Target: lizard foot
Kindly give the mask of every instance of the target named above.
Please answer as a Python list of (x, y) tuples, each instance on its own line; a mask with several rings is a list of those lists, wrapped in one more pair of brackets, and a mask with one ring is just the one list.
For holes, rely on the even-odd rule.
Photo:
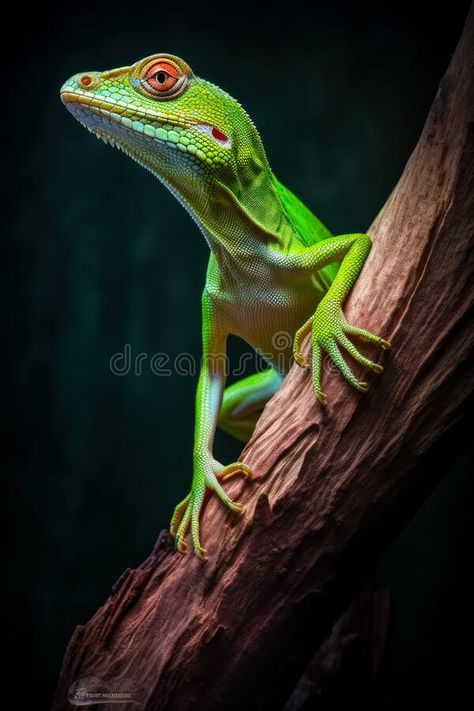
[(206, 549), (201, 546), (199, 532), (199, 518), (205, 494), (213, 491), (227, 507), (238, 513), (243, 513), (245, 509), (241, 503), (232, 501), (221, 486), (220, 482), (228, 479), (237, 474), (242, 474), (246, 480), (251, 477), (252, 471), (248, 466), (240, 462), (236, 462), (224, 467), (213, 459), (205, 461), (199, 459), (196, 463), (196, 469), (193, 479), (192, 491), (175, 507), (170, 526), (170, 533), (175, 538), (177, 550), (185, 555), (188, 547), (185, 539), (191, 527), (191, 537), (195, 553), (203, 561), (207, 560)]
[(355, 388), (361, 392), (366, 392), (371, 388), (369, 383), (356, 377), (342, 355), (341, 347), (351, 355), (354, 360), (376, 374), (381, 374), (384, 369), (382, 365), (371, 360), (362, 354), (347, 336), (351, 335), (377, 345), (384, 351), (389, 350), (391, 346), (389, 342), (370, 332), (350, 324), (346, 320), (339, 305), (333, 301), (323, 299), (318, 306), (314, 315), (311, 329), (313, 386), (317, 400), (323, 404), (325, 397), (321, 390), (321, 374), (322, 352), (325, 351), (347, 381)]

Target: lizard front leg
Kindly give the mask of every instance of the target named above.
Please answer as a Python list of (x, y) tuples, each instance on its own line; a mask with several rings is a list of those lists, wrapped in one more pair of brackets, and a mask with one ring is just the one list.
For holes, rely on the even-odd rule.
[[(354, 234), (327, 239), (296, 255), (290, 257), (291, 266), (301, 269), (317, 270), (333, 262), (342, 259), (340, 267), (328, 291), (318, 305), (314, 314), (296, 333), (293, 351), (295, 362), (302, 367), (312, 368), (314, 389), (316, 397), (322, 403), (325, 397), (321, 389), (321, 369), (322, 351), (326, 352), (349, 383), (359, 391), (366, 391), (369, 387), (367, 383), (357, 378), (342, 356), (341, 347), (347, 351), (355, 360), (376, 373), (384, 371), (381, 365), (370, 360), (360, 352), (348, 336), (354, 336), (376, 344), (384, 350), (390, 349), (390, 343), (378, 336), (348, 323), (342, 311), (342, 306), (349, 292), (359, 275), (371, 247), (370, 236), (363, 234)], [(300, 351), (300, 344), (303, 338), (311, 330), (312, 364), (308, 363)]]
[(242, 505), (231, 500), (224, 490), (220, 482), (238, 473), (242, 473), (246, 479), (251, 476), (251, 469), (238, 461), (225, 467), (215, 460), (212, 453), (215, 433), (226, 376), (226, 341), (227, 335), (216, 317), (209, 297), (204, 290), (202, 302), (203, 336), (203, 355), (196, 396), (195, 427), (193, 459), (193, 477), (191, 491), (175, 508), (170, 527), (171, 534), (175, 537), (178, 550), (185, 554), (187, 547), (185, 538), (190, 527), (192, 541), (195, 552), (199, 558), (206, 561), (205, 550), (201, 545), (199, 529), (201, 509), (206, 491), (211, 491), (218, 495), (222, 502), (232, 510), (241, 513), (245, 509)]

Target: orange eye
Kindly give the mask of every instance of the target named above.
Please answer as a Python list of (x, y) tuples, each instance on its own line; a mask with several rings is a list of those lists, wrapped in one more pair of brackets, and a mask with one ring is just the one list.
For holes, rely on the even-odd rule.
[(183, 90), (186, 77), (180, 73), (178, 68), (167, 62), (160, 61), (146, 67), (146, 70), (141, 80), (142, 88), (155, 97), (171, 98)]

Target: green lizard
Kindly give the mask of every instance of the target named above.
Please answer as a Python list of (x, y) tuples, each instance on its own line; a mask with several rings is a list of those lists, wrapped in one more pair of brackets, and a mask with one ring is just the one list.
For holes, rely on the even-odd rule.
[[(349, 383), (360, 391), (368, 390), (368, 383), (357, 379), (341, 353), (341, 347), (359, 363), (378, 374), (383, 368), (360, 353), (349, 336), (360, 338), (387, 350), (391, 345), (378, 336), (348, 323), (342, 311), (343, 302), (358, 276), (372, 245), (367, 234), (351, 234), (335, 237), (272, 173), (259, 135), (254, 124), (238, 102), (218, 87), (196, 76), (183, 60), (168, 54), (156, 54), (127, 67), (101, 72), (76, 73), (61, 88), (61, 99), (75, 118), (100, 138), (116, 146), (158, 177), (197, 222), (211, 249), (202, 301), (203, 356), (197, 390), (191, 492), (176, 506), (170, 526), (179, 551), (186, 552), (189, 527), (196, 555), (206, 561), (199, 533), (200, 513), (205, 493), (212, 490), (228, 508), (241, 513), (244, 506), (229, 499), (221, 482), (238, 472), (249, 478), (252, 470), (241, 461), (224, 466), (212, 457), (216, 426), (247, 442), (266, 402), (274, 395), (293, 359), (299, 366), (311, 369), (315, 397), (324, 403), (320, 374), (322, 356), (325, 351)], [(226, 370), (225, 361), (227, 335), (236, 334), (264, 355), (271, 367), (225, 388)], [(286, 349), (275, 356), (275, 334), (292, 334)], [(312, 358), (309, 363), (301, 352), (302, 339), (311, 333)]]

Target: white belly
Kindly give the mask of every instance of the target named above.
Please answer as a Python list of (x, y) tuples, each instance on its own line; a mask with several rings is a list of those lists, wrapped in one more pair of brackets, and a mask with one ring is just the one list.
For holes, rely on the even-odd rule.
[(266, 286), (260, 285), (241, 285), (237, 294), (229, 292), (213, 294), (213, 301), (218, 319), (224, 326), (227, 332), (238, 336), (254, 347), (263, 358), (271, 363), (280, 371), (286, 372), (289, 367), (294, 335), (297, 330), (314, 312), (323, 294), (319, 285), (309, 276), (308, 280), (295, 286), (281, 285)]

